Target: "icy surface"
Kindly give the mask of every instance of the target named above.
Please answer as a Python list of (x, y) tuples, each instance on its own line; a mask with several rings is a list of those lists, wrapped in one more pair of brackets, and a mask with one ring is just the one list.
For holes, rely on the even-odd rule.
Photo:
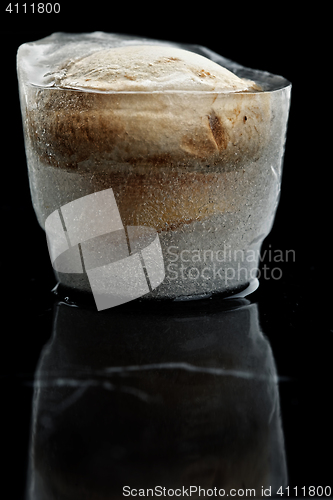
[(21, 78), (33, 85), (44, 87), (54, 87), (65, 75), (65, 67), (69, 64), (100, 51), (112, 48), (128, 47), (140, 45), (159, 45), (187, 50), (205, 57), (234, 73), (239, 77), (254, 80), (261, 85), (264, 90), (274, 90), (285, 86), (289, 83), (282, 77), (265, 72), (246, 68), (218, 54), (203, 46), (165, 41), (125, 35), (100, 32), (73, 34), (58, 32), (40, 40), (24, 44), (19, 48), (18, 57), (19, 70), (23, 73)]

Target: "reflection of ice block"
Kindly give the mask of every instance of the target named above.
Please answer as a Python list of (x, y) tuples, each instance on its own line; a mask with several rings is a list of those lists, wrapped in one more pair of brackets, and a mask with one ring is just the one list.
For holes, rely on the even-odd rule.
[[(268, 339), (261, 331), (257, 305), (241, 299), (227, 309), (230, 302), (216, 299), (211, 301), (187, 302), (180, 308), (160, 306), (143, 310), (139, 307), (115, 308), (107, 314), (97, 314), (87, 308), (75, 308), (56, 302), (54, 309), (53, 335), (42, 351), (35, 376), (28, 476), (28, 500), (91, 499), (118, 499), (125, 484), (139, 485), (143, 488), (152, 488), (152, 472), (154, 483), (175, 490), (197, 485), (208, 491), (226, 489), (225, 500), (231, 488), (248, 489), (242, 500), (261, 498), (261, 488), (271, 488), (271, 497), (278, 499), (277, 490), (288, 485), (286, 458), (279, 400), (276, 366)], [(200, 494), (200, 500), (224, 500), (219, 496)]]

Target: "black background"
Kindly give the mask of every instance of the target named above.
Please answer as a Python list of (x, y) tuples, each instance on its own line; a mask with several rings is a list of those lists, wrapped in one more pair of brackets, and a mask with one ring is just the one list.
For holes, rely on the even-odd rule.
[[(10, 498), (21, 498), (24, 486), (32, 391), (30, 385), (40, 350), (51, 334), (53, 296), (50, 292), (55, 283), (48, 257), (44, 234), (37, 224), (30, 199), (16, 77), (16, 51), (20, 44), (47, 36), (55, 31), (79, 32), (101, 30), (204, 45), (217, 52), (244, 65), (282, 75), (293, 83), (281, 197), (273, 230), (264, 242), (264, 249), (295, 249), (296, 261), (282, 263), (283, 277), (279, 280), (263, 280), (253, 299), (258, 301), (262, 329), (271, 342), (279, 374), (292, 377), (293, 381), (280, 384), (281, 405), (291, 486), (318, 485), (332, 485), (331, 457), (332, 453), (331, 408), (332, 324), (330, 329), (330, 296), (324, 287), (330, 281), (331, 225), (323, 187), (330, 182), (328, 171), (327, 143), (323, 143), (324, 122), (321, 113), (325, 103), (317, 87), (324, 73), (323, 66), (318, 64), (320, 76), (311, 74), (315, 54), (324, 55), (320, 34), (322, 23), (313, 11), (296, 11), (285, 5), (236, 5), (190, 3), (173, 5), (165, 2), (153, 6), (134, 4), (121, 5), (116, 3), (106, 8), (106, 2), (71, 3), (60, 0), (61, 14), (24, 14), (19, 3), (19, 15), (14, 11), (10, 14), (4, 10), (9, 2), (2, 2), (2, 20), (1, 41), (3, 65), (1, 78), (2, 92), (3, 153), (1, 169), (1, 205), (4, 242), (2, 246), (2, 317), (3, 321), (2, 348), (3, 430), (7, 471), (14, 473), (15, 481), (3, 481), (9, 488)], [(325, 118), (330, 120), (329, 107)]]

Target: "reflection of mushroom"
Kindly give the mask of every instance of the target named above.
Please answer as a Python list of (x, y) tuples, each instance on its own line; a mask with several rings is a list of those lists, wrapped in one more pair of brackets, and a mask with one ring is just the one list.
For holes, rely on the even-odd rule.
[(244, 299), (237, 307), (224, 310), (221, 302), (213, 301), (203, 304), (174, 305), (151, 313), (128, 305), (102, 313), (70, 307), (61, 303), (56, 306), (53, 337), (42, 353), (37, 371), (32, 432), (30, 474), (29, 480), (31, 499), (36, 499), (42, 491), (47, 499), (95, 498), (105, 499), (122, 497), (122, 486), (149, 488), (160, 485), (170, 488), (195, 485), (205, 488), (255, 488), (259, 497), (261, 486), (272, 487), (272, 492), (286, 482), (286, 468), (275, 367), (271, 349), (259, 328), (256, 304), (249, 305)]

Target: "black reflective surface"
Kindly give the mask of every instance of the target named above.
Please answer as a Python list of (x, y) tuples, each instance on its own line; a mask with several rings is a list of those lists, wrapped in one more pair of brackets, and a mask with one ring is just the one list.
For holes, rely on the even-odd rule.
[(139, 307), (116, 308), (107, 314), (100, 314), (59, 303), (54, 305), (53, 336), (42, 350), (35, 375), (29, 470), (29, 498), (87, 498), (121, 498), (123, 486), (129, 485), (133, 488), (154, 488), (155, 484), (175, 489), (194, 485), (204, 488), (253, 488), (270, 487), (274, 490), (287, 483), (286, 465), (275, 364), (270, 346), (259, 329), (257, 305), (240, 301), (230, 309), (222, 309), (221, 304), (193, 305), (148, 312)]

